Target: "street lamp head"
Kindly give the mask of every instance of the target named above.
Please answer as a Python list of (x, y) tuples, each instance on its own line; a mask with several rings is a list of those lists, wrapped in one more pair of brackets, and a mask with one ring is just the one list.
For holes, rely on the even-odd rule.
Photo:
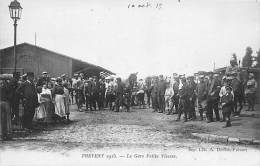
[(14, 20), (19, 20), (21, 18), (22, 8), (20, 4), (17, 0), (13, 0), (10, 4), (9, 7), (10, 17)]

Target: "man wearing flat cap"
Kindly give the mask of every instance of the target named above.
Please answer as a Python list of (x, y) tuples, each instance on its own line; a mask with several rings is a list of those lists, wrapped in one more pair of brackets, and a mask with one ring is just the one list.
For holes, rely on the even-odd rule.
[(18, 86), (17, 93), (19, 93), (20, 94), (23, 100), (24, 109), (23, 122), (23, 127), (28, 129), (32, 129), (33, 128), (32, 124), (32, 120), (34, 116), (35, 112), (35, 108), (39, 105), (38, 101), (36, 88), (33, 82), (34, 77), (34, 73), (32, 72), (28, 72), (27, 75), (27, 79), (19, 88)]

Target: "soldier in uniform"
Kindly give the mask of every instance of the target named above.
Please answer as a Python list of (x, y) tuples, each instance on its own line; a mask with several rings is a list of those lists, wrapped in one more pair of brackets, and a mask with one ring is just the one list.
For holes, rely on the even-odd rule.
[[(173, 90), (174, 90), (173, 103), (173, 107), (175, 107), (171, 109), (172, 111), (172, 113), (177, 113), (178, 112), (179, 98), (178, 94), (179, 92), (179, 77), (175, 76), (177, 77), (174, 77)], [(173, 112), (173, 109), (175, 109), (175, 112)]]
[(84, 81), (80, 76), (77, 81), (75, 92), (76, 92), (76, 103), (80, 112), (84, 110), (82, 110), (83, 103), (85, 103), (84, 92), (83, 94), (84, 86)]
[(159, 76), (158, 89), (158, 95), (159, 109), (159, 113), (165, 112), (165, 101), (164, 97), (166, 88), (166, 83), (163, 78), (163, 75), (161, 75)]
[(148, 108), (150, 108), (151, 102), (151, 90), (152, 92), (151, 79), (153, 78), (149, 77), (147, 79), (146, 77), (145, 84), (145, 91), (147, 98), (147, 102)]
[(129, 111), (129, 107), (125, 102), (123, 97), (124, 93), (124, 85), (121, 80), (121, 78), (117, 78), (117, 85), (115, 90), (116, 96), (116, 112), (119, 112), (120, 107), (125, 106), (127, 110), (128, 111)]
[(216, 121), (220, 121), (219, 111), (218, 107), (219, 101), (219, 94), (221, 86), (221, 83), (219, 79), (218, 78), (219, 75), (216, 73), (215, 73), (212, 80), (210, 81), (209, 88), (207, 96), (207, 104), (206, 111), (207, 121), (208, 123), (213, 122), (213, 109), (216, 117)]
[(19, 103), (20, 99), (19, 95), (16, 91), (19, 86), (19, 83), (18, 82), (20, 78), (20, 74), (19, 72), (15, 72), (14, 74), (13, 72), (13, 78), (11, 79), (9, 84), (10, 88), (10, 104), (12, 112), (12, 120), (13, 118), (14, 122), (17, 122), (19, 117)]
[(187, 122), (188, 119), (187, 118), (188, 111), (189, 107), (188, 109), (189, 97), (189, 88), (185, 77), (181, 78), (181, 80), (182, 86), (179, 91), (179, 95), (180, 99), (179, 100), (179, 104), (178, 117), (176, 121), (180, 121), (180, 116), (181, 118), (182, 113), (184, 113), (184, 122)]
[(99, 81), (99, 101), (98, 99), (99, 103), (98, 101), (99, 105), (98, 103), (100, 109), (104, 109), (105, 95), (105, 91), (106, 91), (105, 87), (105, 83), (101, 78)]
[(74, 95), (75, 97), (75, 102), (77, 100), (75, 94), (75, 90), (76, 92), (77, 86), (78, 74), (75, 73), (73, 76), (72, 80), (71, 78), (72, 85), (71, 92), (70, 90), (71, 100), (72, 104), (74, 104)]
[(113, 105), (115, 101), (114, 86), (113, 79), (114, 78), (110, 77), (106, 80), (108, 81), (106, 85), (106, 90), (105, 94), (106, 98), (106, 103), (108, 104), (106, 104), (109, 108), (110, 111), (113, 110)]
[(249, 75), (249, 80), (247, 82), (245, 92), (246, 98), (248, 103), (248, 107), (247, 111), (254, 111), (255, 101), (256, 94), (257, 84), (256, 80), (254, 79), (254, 75), (255, 74), (251, 73)]
[(152, 101), (152, 105), (154, 112), (157, 112), (159, 107), (158, 104), (158, 77), (154, 77), (156, 78), (153, 78), (152, 85), (151, 84), (152, 88), (151, 95)]
[(92, 106), (90, 97), (91, 93), (90, 95), (91, 91), (91, 83), (89, 79), (85, 81), (84, 82), (84, 88), (83, 86), (84, 91), (83, 89), (85, 98), (86, 112), (88, 110), (92, 111), (92, 107), (90, 106)]
[(225, 73), (226, 76), (230, 76), (234, 73), (236, 73), (238, 77), (239, 69), (236, 58), (234, 57), (236, 57), (235, 53), (234, 53), (230, 60), (230, 66), (227, 67)]
[(36, 88), (33, 82), (34, 77), (34, 73), (30, 72), (28, 72), (27, 75), (27, 80), (17, 89), (17, 93), (19, 93), (23, 100), (24, 110), (23, 123), (23, 127), (29, 129), (33, 129), (32, 122), (35, 112), (35, 108), (39, 106), (37, 94)]
[(200, 119), (202, 122), (203, 118), (203, 114), (205, 107), (204, 105), (207, 97), (207, 85), (204, 81), (204, 76), (202, 75), (200, 76), (199, 77), (199, 82), (196, 88), (197, 104), (198, 110), (200, 115)]
[(92, 88), (93, 92), (93, 96), (92, 100), (93, 98), (92, 102), (94, 102), (92, 104), (94, 108), (94, 110), (98, 110), (96, 108), (97, 105), (99, 110), (100, 109), (99, 106), (99, 89), (100, 87), (99, 82), (96, 76), (94, 76), (93, 83), (93, 88), (92, 86), (93, 90)]
[[(243, 83), (238, 79), (237, 74), (235, 71), (234, 73), (232, 73), (233, 78), (231, 83), (234, 94), (234, 109), (233, 111), (234, 115), (239, 116), (241, 111), (243, 107)], [(239, 104), (240, 108), (238, 110), (237, 108), (237, 104)]]
[(195, 120), (196, 118), (195, 106), (196, 96), (195, 92), (196, 90), (196, 86), (197, 86), (194, 80), (194, 77), (192, 76), (191, 75), (188, 79), (189, 96), (189, 103), (188, 101), (189, 110), (188, 119), (190, 119)]

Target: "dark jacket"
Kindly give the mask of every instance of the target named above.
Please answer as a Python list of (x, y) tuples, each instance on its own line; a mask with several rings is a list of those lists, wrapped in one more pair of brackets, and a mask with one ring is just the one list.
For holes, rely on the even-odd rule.
[(187, 83), (184, 83), (180, 90), (179, 91), (179, 95), (181, 99), (187, 100), (189, 97), (189, 87)]
[(158, 86), (158, 94), (162, 96), (166, 95), (165, 94), (166, 88), (166, 82), (164, 81), (159, 81)]
[(32, 109), (38, 107), (39, 103), (38, 102), (38, 98), (36, 89), (35, 85), (27, 80), (18, 87), (17, 92), (22, 98), (25, 106), (32, 108)]

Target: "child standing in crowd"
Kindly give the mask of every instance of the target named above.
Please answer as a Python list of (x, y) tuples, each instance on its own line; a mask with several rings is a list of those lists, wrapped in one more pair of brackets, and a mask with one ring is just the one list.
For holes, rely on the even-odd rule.
[(41, 95), (42, 91), (42, 89), (39, 85), (39, 87), (37, 87), (37, 91), (38, 101), (39, 105), (36, 109), (34, 118), (35, 120), (43, 122), (46, 116), (46, 111), (44, 106), (45, 98)]
[(170, 112), (171, 107), (172, 109), (173, 103), (173, 99), (174, 93), (173, 88), (170, 84), (170, 83), (169, 81), (166, 85), (165, 98), (165, 110), (168, 115)]
[(231, 113), (233, 109), (233, 99), (234, 97), (232, 93), (232, 88), (230, 86), (226, 86), (225, 88), (226, 92), (220, 99), (222, 110), (223, 117), (223, 121), (226, 121), (226, 125), (222, 127), (230, 127), (231, 125)]

